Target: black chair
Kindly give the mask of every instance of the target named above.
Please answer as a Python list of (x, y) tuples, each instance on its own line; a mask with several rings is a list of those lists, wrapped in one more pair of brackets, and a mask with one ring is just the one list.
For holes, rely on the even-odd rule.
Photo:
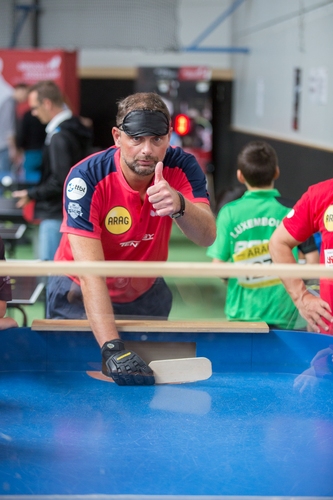
[(0, 199), (0, 221), (10, 221), (19, 224), (26, 223), (26, 220), (24, 219), (22, 209), (15, 206), (18, 201), (13, 198), (9, 198), (2, 196)]
[[(7, 303), (7, 308), (13, 308), (17, 309), (22, 313), (23, 317), (23, 326), (27, 326), (28, 322), (27, 315), (24, 306), (34, 305), (40, 296), (43, 291), (45, 287), (45, 283), (39, 278), (32, 276), (33, 277), (11, 277), (12, 296), (12, 300)], [(45, 307), (45, 300), (44, 305)]]
[(8, 257), (13, 258), (14, 256), (16, 245), (18, 241), (22, 238), (27, 228), (27, 225), (22, 223), (0, 222), (0, 235), (5, 245), (7, 252)]

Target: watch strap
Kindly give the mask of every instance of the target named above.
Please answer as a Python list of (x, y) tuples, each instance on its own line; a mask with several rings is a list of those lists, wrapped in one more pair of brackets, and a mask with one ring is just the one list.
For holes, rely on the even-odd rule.
[(183, 195), (178, 191), (177, 190), (178, 197), (179, 195), (180, 203), (181, 207), (179, 211), (175, 213), (170, 216), (172, 219), (176, 219), (183, 216), (185, 211), (185, 199)]

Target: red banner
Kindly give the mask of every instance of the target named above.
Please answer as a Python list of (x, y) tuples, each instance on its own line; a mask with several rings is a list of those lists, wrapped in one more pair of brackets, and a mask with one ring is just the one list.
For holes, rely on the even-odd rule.
[(30, 85), (42, 80), (53, 80), (60, 88), (64, 94), (67, 104), (75, 114), (79, 114), (79, 81), (77, 75), (77, 55), (76, 51), (70, 52), (59, 50), (23, 50), (10, 49), (6, 50), (0, 50), (0, 101), (2, 94), (8, 93), (16, 84), (24, 82)]
[(210, 81), (211, 77), (211, 71), (212, 70), (207, 67), (203, 66), (198, 66), (194, 67), (183, 67), (179, 68), (179, 72), (178, 75), (179, 81)]

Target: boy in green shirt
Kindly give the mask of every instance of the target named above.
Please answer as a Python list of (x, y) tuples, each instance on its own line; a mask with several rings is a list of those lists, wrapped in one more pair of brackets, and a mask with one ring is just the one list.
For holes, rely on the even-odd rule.
[[(218, 214), (217, 221), (217, 237), (214, 243), (207, 249), (207, 255), (213, 258), (213, 262), (225, 262), (266, 264), (272, 262), (268, 247), (268, 242), (275, 229), (289, 212), (294, 203), (281, 197), (279, 192), (274, 187), (274, 182), (279, 176), (278, 158), (275, 151), (270, 145), (263, 141), (254, 141), (247, 144), (238, 155), (238, 161), (237, 180), (246, 186), (247, 190), (242, 197), (223, 206)], [(306, 327), (305, 321), (300, 317), (296, 308), (280, 279), (273, 276), (244, 277), (228, 279), (225, 311), (226, 317), (230, 320), (257, 321), (264, 321), (271, 327), (287, 329), (302, 329)], [(318, 261), (318, 253), (314, 240), (305, 242), (300, 249), (305, 255), (307, 260), (313, 263)], [(298, 255), (298, 249), (294, 248), (294, 254), (297, 261)]]

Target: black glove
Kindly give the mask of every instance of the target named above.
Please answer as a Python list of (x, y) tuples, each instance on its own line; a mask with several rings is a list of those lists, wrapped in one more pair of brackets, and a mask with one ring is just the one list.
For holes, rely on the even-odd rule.
[(103, 345), (101, 350), (102, 356), (102, 370), (103, 374), (110, 377), (119, 385), (153, 385), (155, 382), (153, 372), (147, 364), (134, 352), (126, 350), (123, 341), (116, 339), (107, 342)]

